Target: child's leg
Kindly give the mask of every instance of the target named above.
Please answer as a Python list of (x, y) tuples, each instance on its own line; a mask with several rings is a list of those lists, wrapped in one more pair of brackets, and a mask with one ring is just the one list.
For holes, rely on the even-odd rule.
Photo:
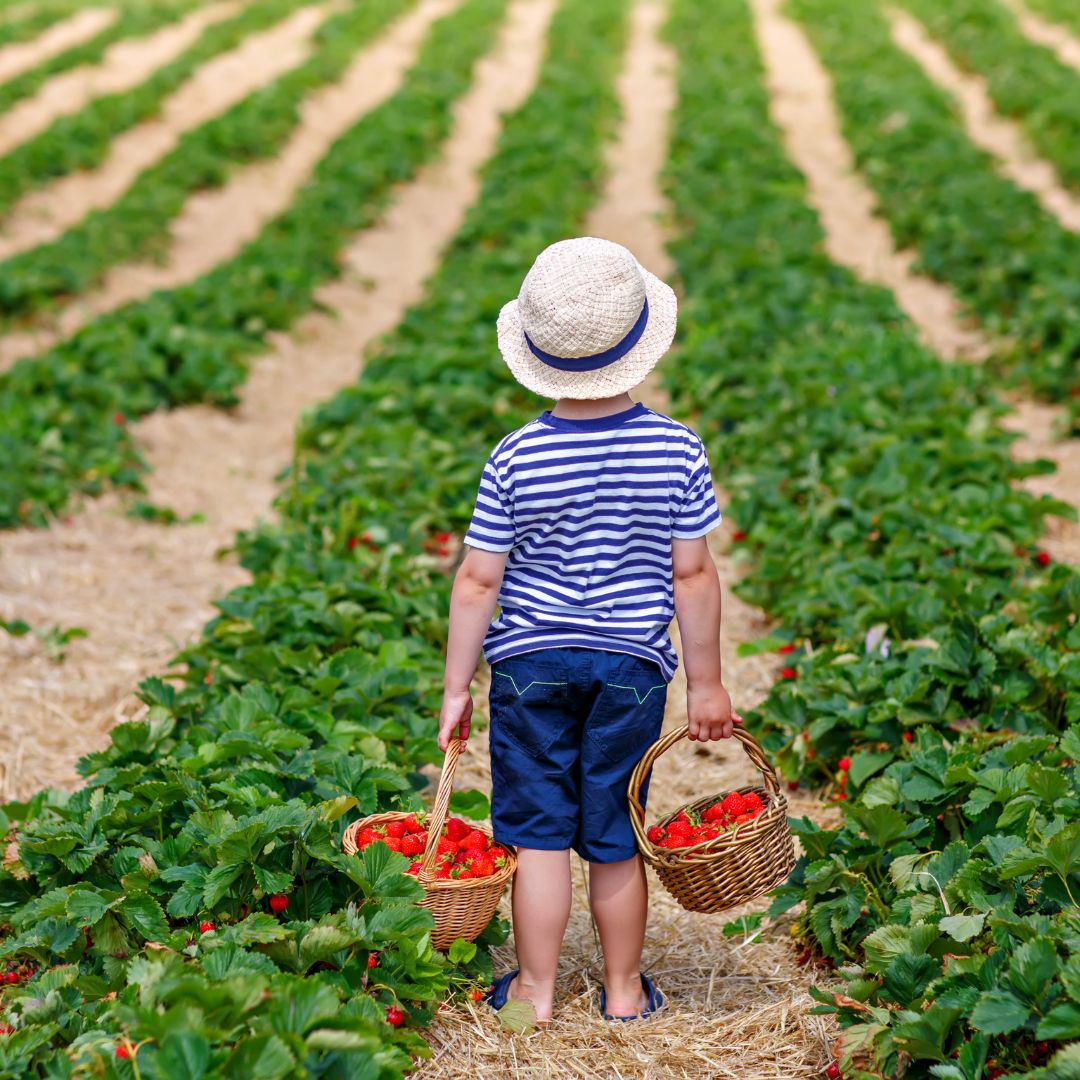
[(510, 985), (509, 996), (531, 1000), (539, 1021), (551, 1020), (556, 972), (562, 941), (569, 917), (571, 902), (569, 850), (551, 851), (519, 848), (517, 869), (512, 888), (512, 914), (519, 973)]
[(639, 855), (619, 863), (590, 863), (590, 896), (593, 915), (598, 929), (604, 958), (604, 980), (607, 1012), (612, 1015), (634, 1015), (646, 1006), (647, 999), (640, 980), (641, 957), (647, 918), (647, 885), (643, 863)]

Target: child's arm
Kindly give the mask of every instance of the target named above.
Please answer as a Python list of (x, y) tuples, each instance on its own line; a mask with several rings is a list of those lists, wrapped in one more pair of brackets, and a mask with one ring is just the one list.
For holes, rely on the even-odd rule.
[(473, 705), (469, 688), (480, 658), (483, 642), (496, 605), (509, 552), (492, 552), (470, 547), (456, 574), (451, 599), (443, 701), (440, 718), (439, 747), (445, 751), (456, 728), (462, 741), (468, 739)]
[(742, 719), (733, 713), (729, 694), (722, 684), (720, 651), (721, 591), (718, 575), (704, 536), (690, 540), (672, 539), (675, 610), (679, 626), (687, 684), (687, 703), (689, 734), (691, 740), (706, 741), (731, 737), (734, 723)]

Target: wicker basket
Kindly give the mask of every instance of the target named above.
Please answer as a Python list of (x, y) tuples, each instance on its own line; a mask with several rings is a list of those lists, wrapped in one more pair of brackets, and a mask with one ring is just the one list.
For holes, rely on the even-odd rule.
[[(754, 819), (724, 831), (717, 838), (687, 848), (673, 849), (659, 848), (646, 837), (645, 812), (640, 800), (641, 787), (658, 757), (688, 735), (687, 726), (669, 732), (651, 746), (633, 770), (628, 791), (631, 824), (643, 857), (656, 871), (662, 883), (683, 908), (695, 912), (716, 913), (754, 900), (787, 878), (795, 864), (794, 844), (787, 820), (787, 802), (780, 790), (778, 779), (757, 741), (738, 727), (733, 733), (764, 778), (765, 786), (749, 786), (738, 789), (740, 794), (756, 791), (765, 807)], [(686, 805), (685, 810), (702, 810), (723, 796), (713, 795)], [(677, 815), (678, 810), (660, 821), (664, 826)]]
[[(458, 937), (470, 942), (478, 937), (492, 919), (501, 896), (516, 867), (516, 859), (513, 849), (503, 845), (507, 850), (506, 864), (490, 877), (459, 880), (435, 878), (435, 867), (438, 841), (446, 820), (456, 764), (461, 748), (459, 740), (451, 740), (447, 750), (433, 808), (428, 820), (428, 841), (418, 879), (425, 889), (425, 899), (420, 903), (432, 911), (435, 919), (432, 942), (436, 949), (446, 950)], [(408, 814), (401, 812), (385, 812), (353, 822), (345, 829), (342, 846), (345, 853), (351, 855), (358, 852), (356, 839), (361, 829), (407, 818)], [(482, 832), (491, 837), (490, 829), (475, 826)]]

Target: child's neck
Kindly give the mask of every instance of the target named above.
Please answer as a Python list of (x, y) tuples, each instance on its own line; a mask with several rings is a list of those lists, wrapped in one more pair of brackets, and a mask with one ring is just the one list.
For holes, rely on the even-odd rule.
[(613, 397), (596, 399), (581, 399), (561, 398), (550, 411), (552, 416), (568, 419), (592, 419), (615, 414), (632, 408), (635, 403), (627, 392)]

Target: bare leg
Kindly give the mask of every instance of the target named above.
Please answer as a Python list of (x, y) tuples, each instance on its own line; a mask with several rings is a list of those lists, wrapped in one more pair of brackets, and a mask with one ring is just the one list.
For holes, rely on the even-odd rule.
[(553, 851), (518, 848), (518, 863), (512, 890), (512, 916), (516, 948), (520, 973), (510, 984), (509, 997), (528, 999), (535, 1008), (538, 1021), (545, 1022), (551, 1019), (554, 988), (557, 966), (571, 905), (569, 850)]
[(604, 979), (607, 1013), (617, 1016), (631, 1016), (645, 1008), (648, 1000), (640, 981), (641, 956), (646, 926), (648, 896), (644, 865), (639, 855), (628, 860), (606, 864), (590, 863), (590, 888), (592, 911), (598, 928), (604, 959)]

